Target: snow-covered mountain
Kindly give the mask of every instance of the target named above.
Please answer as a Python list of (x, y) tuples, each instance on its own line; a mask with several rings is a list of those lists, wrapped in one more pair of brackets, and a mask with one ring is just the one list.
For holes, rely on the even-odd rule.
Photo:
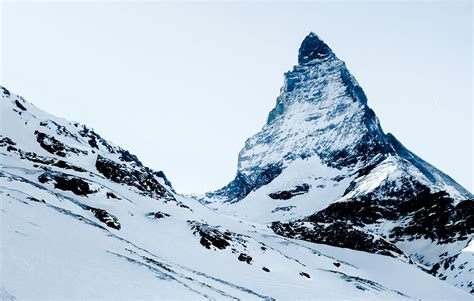
[(299, 66), (286, 75), (285, 86), (262, 132), (250, 139), (240, 155), (238, 176), (228, 187), (209, 195), (200, 202), (175, 192), (164, 173), (144, 166), (136, 156), (100, 136), (87, 126), (50, 115), (5, 88), (0, 86), (0, 299), (104, 299), (259, 300), (313, 300), (422, 299), (471, 300), (472, 276), (472, 205), (471, 195), (451, 179), (407, 150), (391, 136), (383, 133), (373, 112), (368, 108), (362, 90), (325, 43), (312, 34), (306, 38), (300, 51)]
[[(316, 34), (311, 33), (304, 40), (299, 50), (298, 65), (285, 74), (285, 80), (275, 107), (270, 113), (262, 130), (247, 140), (239, 155), (236, 178), (223, 188), (206, 194), (200, 201), (222, 213), (255, 222), (271, 223), (276, 233), (289, 237), (371, 252), (385, 254), (402, 251), (435, 275), (474, 293), (474, 270), (472, 253), (467, 256), (458, 256), (471, 240), (474, 229), (473, 208), (473, 195), (448, 176), (408, 150), (390, 133), (385, 134), (374, 112), (368, 105), (365, 93), (346, 66)], [(450, 277), (448, 270), (465, 276)], [(377, 243), (372, 242), (374, 235), (381, 240)], [(461, 262), (453, 263), (462, 258)]]
[(241, 299), (245, 300), (346, 299), (430, 299), (438, 297), (455, 300), (469, 300), (468, 294), (422, 271), (401, 252), (392, 257), (311, 243), (278, 236), (269, 226), (220, 215), (194, 200), (177, 194), (164, 174), (143, 166), (136, 156), (104, 139), (87, 126), (51, 116), (2, 87), (1, 91), (0, 164), (1, 232), (0, 299), (8, 300), (21, 299), (155, 299), (212, 300)]

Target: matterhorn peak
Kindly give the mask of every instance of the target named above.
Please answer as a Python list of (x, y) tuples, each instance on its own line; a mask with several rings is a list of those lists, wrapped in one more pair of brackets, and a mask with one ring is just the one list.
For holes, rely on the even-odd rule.
[(320, 39), (318, 35), (313, 32), (310, 32), (303, 41), (299, 49), (298, 64), (301, 65), (305, 64), (316, 59), (320, 59), (328, 56), (332, 54), (332, 52), (330, 48), (324, 41)]
[[(227, 203), (238, 202), (254, 192), (276, 180), (291, 183), (295, 175), (292, 170), (299, 164), (311, 165), (305, 161), (317, 162), (317, 168), (311, 169), (311, 176), (319, 177), (323, 170), (330, 168), (338, 180), (333, 183), (314, 183), (312, 190), (332, 195), (332, 200), (347, 196), (361, 196), (372, 192), (389, 197), (390, 189), (381, 188), (375, 192), (376, 184), (368, 185), (369, 189), (362, 189), (369, 173), (377, 171), (376, 167), (380, 165), (384, 175), (399, 174), (395, 177), (379, 178), (387, 186), (395, 186), (394, 191), (400, 189), (395, 183), (420, 183), (434, 191), (446, 190), (456, 200), (468, 198), (473, 196), (453, 180), (437, 169), (408, 151), (393, 137), (385, 134), (374, 111), (369, 107), (367, 97), (362, 88), (343, 62), (317, 34), (311, 32), (304, 38), (299, 49), (298, 65), (284, 74), (284, 82), (276, 101), (276, 105), (271, 111), (261, 131), (249, 138), (239, 154), (237, 175), (234, 180), (222, 189), (206, 194), (210, 202), (217, 197)], [(307, 213), (307, 208), (299, 212), (286, 217), (294, 217)], [(297, 168), (296, 177), (302, 177), (302, 169)], [(297, 183), (289, 185), (305, 187), (307, 183)], [(273, 201), (270, 211), (275, 210)], [(290, 170), (292, 175), (285, 179)], [(416, 189), (409, 193), (418, 194)]]

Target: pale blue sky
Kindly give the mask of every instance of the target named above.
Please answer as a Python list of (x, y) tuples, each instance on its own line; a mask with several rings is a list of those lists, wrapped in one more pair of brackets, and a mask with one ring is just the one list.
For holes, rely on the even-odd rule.
[(470, 1), (453, 2), (394, 2), (379, 4), (372, 2), (330, 3), (198, 3), (123, 2), (117, 3), (91, 1), (65, 4), (54, 2), (27, 3), (10, 2), (1, 4), (1, 83), (43, 109), (58, 116), (88, 124), (106, 138), (138, 155), (145, 164), (156, 169), (163, 169), (179, 192), (197, 193), (221, 187), (233, 178), (236, 171), (237, 155), (245, 140), (262, 127), (283, 82), (283, 73), (296, 64), (299, 45), (306, 34), (314, 30), (344, 61), (367, 93), (370, 106), (375, 110), (385, 131), (394, 133), (407, 147), (454, 178), (472, 192), (473, 188), (472, 127), (472, 26), (473, 8)]

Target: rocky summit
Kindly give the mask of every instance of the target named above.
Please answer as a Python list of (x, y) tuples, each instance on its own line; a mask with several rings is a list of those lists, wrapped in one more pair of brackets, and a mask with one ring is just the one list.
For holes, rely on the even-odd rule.
[(0, 240), (0, 299), (74, 299), (240, 300), (417, 299), (471, 300), (474, 292), (473, 238), (474, 226), (472, 194), (446, 175), (408, 150), (392, 135), (384, 132), (374, 111), (369, 107), (366, 95), (354, 77), (326, 43), (313, 32), (303, 40), (298, 53), (298, 64), (285, 74), (284, 84), (262, 130), (247, 140), (239, 155), (237, 175), (227, 186), (199, 197), (184, 196), (175, 191), (164, 172), (147, 167), (135, 155), (109, 141), (87, 126), (48, 114), (5, 87), (0, 87), (0, 220), (2, 225)]

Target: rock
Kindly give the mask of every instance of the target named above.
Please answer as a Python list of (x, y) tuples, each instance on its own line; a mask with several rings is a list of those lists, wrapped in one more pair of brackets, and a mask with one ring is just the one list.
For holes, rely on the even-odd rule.
[(77, 195), (82, 196), (86, 196), (96, 191), (91, 190), (89, 184), (84, 180), (71, 175), (63, 174), (65, 173), (53, 172), (49, 171), (42, 174), (37, 179), (42, 183), (54, 182), (54, 187), (58, 189), (66, 191), (70, 191)]
[(335, 222), (330, 224), (322, 223), (312, 223), (307, 225), (303, 222), (296, 221), (287, 223), (273, 222), (271, 227), (275, 233), (289, 238), (300, 239), (311, 242), (331, 245), (331, 246), (347, 248), (394, 257), (405, 257), (402, 251), (394, 245), (375, 235), (369, 232), (361, 230), (343, 222)]
[(315, 59), (320, 59), (325, 57), (331, 54), (332, 52), (328, 45), (321, 40), (315, 33), (311, 32), (303, 41), (299, 50), (298, 60), (298, 64), (302, 65), (311, 61)]
[(161, 198), (163, 197), (170, 200), (175, 200), (172, 194), (167, 191), (156, 179), (153, 174), (152, 171), (144, 167), (138, 168), (131, 168), (123, 164), (117, 163), (102, 156), (98, 155), (95, 166), (98, 171), (107, 178), (115, 182), (135, 187), (146, 194), (157, 198)]
[(32, 197), (28, 197), (26, 198), (32, 201), (41, 203), (45, 203), (46, 202), (42, 199), (40, 200), (36, 198)]
[(148, 217), (154, 218), (157, 219), (161, 219), (166, 217), (170, 217), (170, 215), (166, 213), (159, 211), (157, 212), (150, 212), (145, 215)]
[(15, 105), (20, 109), (23, 111), (24, 111), (28, 110), (17, 100), (15, 100)]
[(303, 276), (307, 278), (311, 278), (309, 274), (305, 272), (301, 272), (299, 273), (302, 277)]
[(193, 234), (201, 236), (200, 241), (201, 245), (202, 245), (208, 249), (211, 249), (211, 245), (212, 246), (218, 249), (222, 250), (230, 246), (230, 241), (232, 241), (231, 235), (230, 231), (222, 232), (217, 229), (213, 228), (206, 224), (193, 221), (195, 222), (188, 222), (193, 226), (191, 227)]
[(3, 94), (9, 96), (12, 94), (4, 87), (1, 87), (2, 89)]
[(54, 137), (38, 131), (34, 131), (37, 138), (37, 142), (39, 143), (41, 147), (50, 153), (58, 156), (65, 157), (67, 153), (81, 154), (88, 155), (87, 151), (79, 150), (80, 149), (70, 147), (61, 142)]
[(106, 196), (109, 200), (109, 198), (117, 199), (121, 199), (112, 192), (108, 192), (107, 191)]
[(109, 227), (114, 229), (119, 230), (121, 229), (121, 225), (116, 217), (108, 213), (106, 210), (97, 208), (89, 207), (85, 208), (92, 212), (97, 219), (108, 226)]
[(251, 264), (252, 262), (252, 257), (244, 253), (240, 253), (238, 257), (238, 260), (241, 261), (248, 263), (246, 264)]
[(311, 186), (305, 183), (304, 184), (296, 186), (294, 189), (285, 191), (281, 191), (269, 194), (269, 195), (272, 199), (281, 200), (286, 200), (290, 199), (295, 196), (298, 195), (304, 194), (308, 192)]

